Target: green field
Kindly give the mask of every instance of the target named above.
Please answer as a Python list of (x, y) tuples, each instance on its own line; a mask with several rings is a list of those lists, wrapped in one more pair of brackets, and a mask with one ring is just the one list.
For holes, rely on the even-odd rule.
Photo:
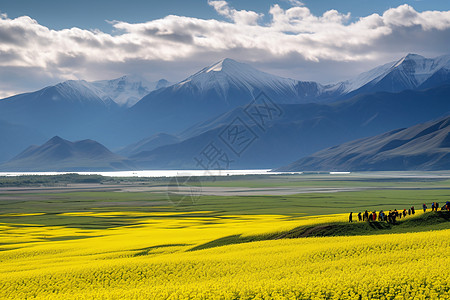
[[(274, 195), (228, 196), (206, 195), (197, 197), (194, 202), (186, 199), (179, 203), (176, 201), (183, 196), (172, 195), (169, 202), (166, 185), (171, 182), (167, 179), (141, 179), (130, 184), (130, 179), (117, 179), (93, 177), (102, 184), (85, 191), (54, 191), (50, 193), (43, 190), (23, 193), (19, 190), (13, 193), (0, 193), (0, 223), (30, 223), (44, 225), (79, 226), (118, 226), (140, 222), (138, 218), (113, 217), (103, 220), (99, 225), (97, 218), (67, 218), (59, 214), (70, 212), (183, 212), (206, 211), (208, 216), (223, 216), (235, 214), (269, 214), (284, 215), (289, 217), (334, 214), (364, 211), (402, 209), (414, 206), (419, 211), (423, 203), (430, 204), (435, 201), (442, 204), (450, 199), (450, 180), (445, 178), (361, 178), (340, 176), (339, 180), (321, 175), (311, 175), (305, 176), (293, 175), (291, 176), (258, 176), (216, 177), (214, 181), (207, 178), (200, 183), (204, 187), (234, 187), (259, 189), (257, 188), (307, 187), (322, 188), (356, 188), (367, 187), (369, 190), (322, 193), (307, 193), (288, 195)], [(158, 192), (121, 192), (120, 188), (129, 186), (136, 187), (161, 187)], [(90, 182), (91, 177), (76, 176), (76, 183)], [(17, 217), (6, 214), (27, 214), (42, 213), (36, 216)], [(51, 181), (56, 185), (62, 183), (53, 177)], [(0, 178), (0, 182), (10, 180), (12, 178)], [(61, 177), (65, 184), (67, 177)], [(115, 187), (111, 190), (105, 189), (110, 186)], [(112, 185), (121, 181), (122, 185)]]

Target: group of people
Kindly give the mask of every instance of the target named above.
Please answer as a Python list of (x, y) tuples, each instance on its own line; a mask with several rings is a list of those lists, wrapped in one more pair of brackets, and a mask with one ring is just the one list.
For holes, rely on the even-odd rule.
[[(359, 212), (357, 215), (359, 221), (366, 221), (370, 222), (377, 221), (382, 221), (390, 223), (395, 224), (397, 219), (405, 218), (406, 216), (415, 214), (415, 209), (412, 205), (408, 210), (404, 209), (400, 212), (395, 209), (392, 211), (391, 209), (387, 214), (382, 210), (377, 213), (376, 211), (370, 212), (366, 209), (364, 213)], [(439, 207), (439, 203), (433, 202), (431, 206), (432, 211), (437, 211)], [(450, 201), (447, 201), (445, 205), (440, 210), (450, 210)], [(353, 222), (353, 212), (351, 212), (349, 216), (349, 222)], [(423, 207), (423, 211), (426, 212), (427, 206), (424, 202)]]
[[(433, 211), (438, 211), (439, 207), (439, 203), (437, 202), (433, 202), (431, 205), (432, 212)], [(442, 210), (450, 210), (450, 201), (447, 201), (445, 205), (440, 209)], [(426, 212), (427, 206), (424, 202), (423, 207), (423, 211)]]

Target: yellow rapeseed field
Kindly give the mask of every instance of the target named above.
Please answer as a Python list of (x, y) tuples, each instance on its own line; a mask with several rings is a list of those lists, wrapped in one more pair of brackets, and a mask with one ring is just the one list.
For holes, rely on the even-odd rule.
[[(296, 218), (274, 215), (240, 215), (221, 217), (202, 216), (202, 211), (190, 216), (186, 213), (177, 217), (172, 213), (119, 213), (123, 216), (138, 214), (143, 219), (139, 224), (107, 229), (86, 229), (18, 224), (0, 224), (0, 263), (0, 299), (7, 299), (258, 299), (450, 299), (450, 230), (365, 236), (287, 239), (255, 242), (225, 246), (195, 251), (188, 251), (194, 247), (221, 237), (237, 234), (248, 235), (292, 228), (296, 226), (336, 221), (345, 221), (346, 215), (338, 215)], [(102, 218), (112, 213), (70, 213), (71, 218), (86, 215)]]

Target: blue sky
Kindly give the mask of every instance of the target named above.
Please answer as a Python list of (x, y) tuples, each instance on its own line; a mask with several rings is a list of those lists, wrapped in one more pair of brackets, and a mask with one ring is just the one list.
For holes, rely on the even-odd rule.
[(139, 74), (150, 80), (165, 78), (171, 81), (179, 81), (206, 66), (227, 57), (250, 64), (259, 69), (285, 77), (329, 83), (349, 78), (380, 64), (397, 60), (408, 53), (416, 53), (429, 57), (450, 54), (450, 0), (414, 0), (410, 1), (384, 0), (302, 0), (255, 1), (219, 0), (112, 1), (2, 0), (0, 6), (0, 97), (33, 90), (68, 79), (98, 80), (115, 78), (125, 74)]
[[(8, 14), (9, 17), (17, 17), (26, 15), (36, 19), (39, 23), (54, 29), (61, 29), (75, 27), (87, 29), (100, 29), (104, 31), (112, 31), (111, 26), (104, 20), (119, 20), (133, 23), (146, 21), (164, 17), (170, 14), (201, 18), (208, 18), (223, 19), (208, 5), (207, 1), (197, 0), (190, 1), (182, 0), (149, 1), (141, 0), (129, 0), (125, 1), (111, 0), (82, 0), (74, 1), (52, 0), (2, 0), (0, 6), (0, 11)], [(450, 10), (450, 0), (415, 0), (409, 1), (387, 0), (305, 0), (302, 2), (315, 14), (322, 14), (329, 9), (335, 9), (343, 13), (350, 12), (353, 18), (365, 16), (374, 13), (382, 13), (386, 10), (406, 3), (414, 7), (417, 11), (432, 10)], [(284, 8), (289, 7), (289, 1), (285, 0), (278, 1), (264, 0), (251, 0), (239, 1), (227, 1), (237, 9), (253, 10), (259, 12), (266, 13), (273, 4), (277, 3)]]

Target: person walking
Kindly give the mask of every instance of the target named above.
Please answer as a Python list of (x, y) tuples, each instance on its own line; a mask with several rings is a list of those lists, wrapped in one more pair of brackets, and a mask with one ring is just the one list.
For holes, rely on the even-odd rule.
[(423, 204), (423, 211), (425, 214), (427, 207), (425, 203), (423, 203)]
[(349, 222), (354, 222), (352, 220), (352, 216), (353, 212), (351, 212), (349, 216)]
[(432, 203), (431, 207), (433, 212), (435, 209), (435, 202), (432, 202)]
[(358, 221), (361, 222), (362, 220), (362, 215), (360, 211), (358, 214)]
[(413, 216), (415, 213), (415, 209), (413, 205), (411, 208), (411, 212)]

